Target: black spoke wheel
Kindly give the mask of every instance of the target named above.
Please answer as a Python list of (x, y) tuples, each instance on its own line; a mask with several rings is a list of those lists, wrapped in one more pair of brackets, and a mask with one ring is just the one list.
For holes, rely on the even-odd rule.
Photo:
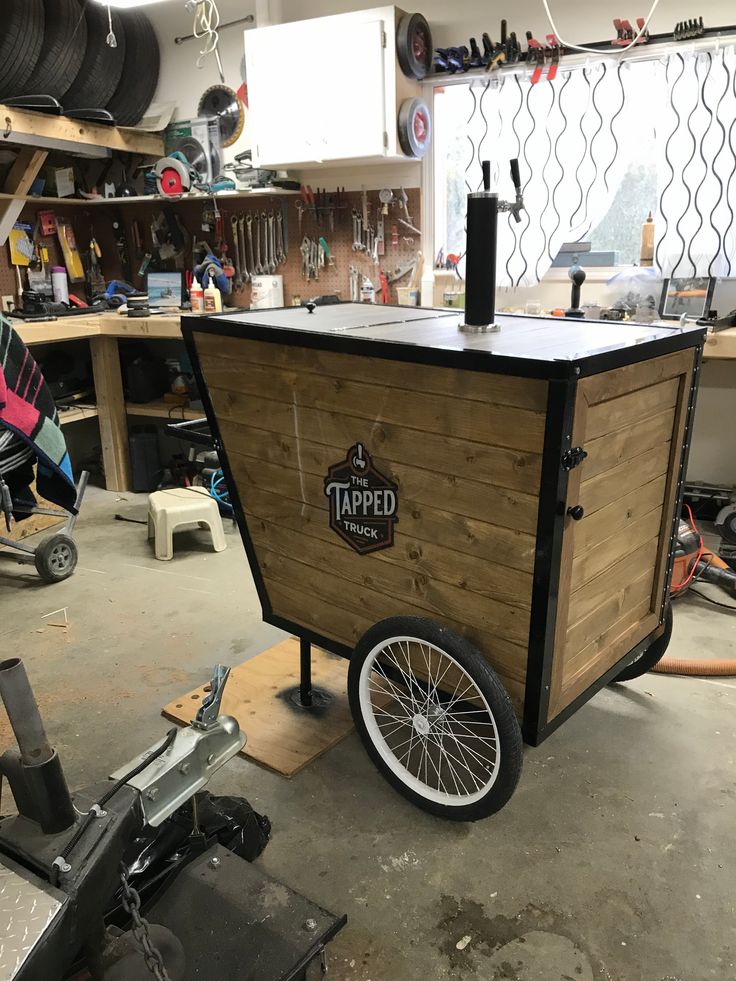
[(507, 803), (518, 784), (522, 763), (522, 738), (511, 699), (486, 659), (466, 639), (430, 620), (416, 617), (393, 617), (377, 623), (363, 635), (352, 654), (348, 675), (348, 691), (354, 723), (369, 755), (386, 780), (409, 801), (432, 814), (456, 821), (475, 821), (495, 813)]
[(625, 668), (613, 679), (615, 683), (632, 680), (646, 674), (659, 662), (666, 652), (671, 638), (673, 623), (672, 605), (668, 602), (666, 608), (663, 633), (656, 639)]
[(34, 554), (35, 565), (39, 575), (46, 583), (54, 583), (63, 581), (72, 575), (76, 567), (78, 559), (78, 553), (76, 544), (70, 536), (64, 533), (57, 533), (46, 538), (37, 547)]

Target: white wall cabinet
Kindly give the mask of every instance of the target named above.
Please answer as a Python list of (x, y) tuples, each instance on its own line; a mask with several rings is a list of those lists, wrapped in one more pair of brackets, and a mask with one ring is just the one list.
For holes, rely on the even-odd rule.
[(419, 94), (419, 84), (404, 77), (397, 64), (395, 42), (397, 19), (402, 13), (390, 5), (364, 11), (278, 25), (246, 32), (245, 43), (249, 101), (249, 120), (254, 161), (265, 167), (311, 166), (346, 161), (371, 161), (406, 159), (399, 146), (396, 125), (398, 107), (402, 100)]

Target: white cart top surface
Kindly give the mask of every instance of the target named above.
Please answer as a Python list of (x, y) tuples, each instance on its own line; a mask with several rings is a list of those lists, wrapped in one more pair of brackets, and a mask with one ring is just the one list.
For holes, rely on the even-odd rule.
[[(496, 317), (500, 330), (481, 333), (466, 333), (458, 330), (464, 319), (462, 310), (417, 308), (351, 303), (315, 306), (311, 313), (303, 306), (220, 315), (212, 320), (230, 325), (254, 326), (264, 329), (351, 338), (457, 352), (476, 352), (539, 361), (575, 361), (660, 340), (666, 342), (687, 333), (703, 333), (705, 328), (673, 322), (672, 326), (653, 325), (630, 322), (593, 321), (550, 317), (533, 317), (503, 314)], [(691, 343), (698, 343), (694, 336)]]

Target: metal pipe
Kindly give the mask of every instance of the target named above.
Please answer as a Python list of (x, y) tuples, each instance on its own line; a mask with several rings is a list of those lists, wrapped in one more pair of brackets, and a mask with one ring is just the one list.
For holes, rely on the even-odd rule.
[(20, 750), (21, 758), (24, 764), (34, 766), (47, 762), (54, 755), (46, 735), (42, 719), (22, 661), (18, 658), (12, 658), (0, 662), (0, 695), (4, 704)]
[(309, 641), (302, 637), (300, 640), (300, 701), (302, 706), (310, 708), (313, 706), (312, 677), (311, 664), (311, 645)]
[[(255, 18), (253, 14), (249, 14), (244, 17), (218, 26), (218, 32), (231, 27), (254, 22)], [(174, 41), (176, 45), (180, 45), (185, 42), (196, 38), (196, 34), (190, 34), (190, 35), (174, 37)]]

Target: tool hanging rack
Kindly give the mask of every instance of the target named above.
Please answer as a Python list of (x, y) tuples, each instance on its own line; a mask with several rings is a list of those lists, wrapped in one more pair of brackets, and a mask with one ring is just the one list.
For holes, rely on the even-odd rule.
[[(553, 79), (561, 62), (568, 68), (583, 66), (590, 61), (590, 54), (567, 51), (553, 34), (546, 35), (544, 44), (527, 31), (525, 51), (515, 32), (508, 33), (505, 19), (501, 24), (501, 40), (495, 43), (487, 32), (482, 35), (483, 52), (479, 47), (475, 38), (469, 38), (469, 46), (436, 49), (435, 62), (437, 70), (425, 79), (425, 83), (453, 84), (475, 79), (488, 79), (499, 73), (503, 75), (531, 72), (533, 82)], [(616, 36), (609, 40), (589, 42), (581, 46), (598, 52), (602, 55), (614, 55), (626, 60), (652, 60), (664, 56), (667, 47), (677, 51), (685, 43), (689, 49), (707, 48), (714, 41), (736, 41), (736, 24), (716, 27), (705, 27), (702, 17), (677, 22), (672, 32), (653, 34), (646, 32), (630, 51), (621, 51), (622, 47), (629, 45), (637, 33), (637, 27), (625, 19), (615, 18), (612, 23)], [(641, 27), (641, 17), (637, 23)]]

